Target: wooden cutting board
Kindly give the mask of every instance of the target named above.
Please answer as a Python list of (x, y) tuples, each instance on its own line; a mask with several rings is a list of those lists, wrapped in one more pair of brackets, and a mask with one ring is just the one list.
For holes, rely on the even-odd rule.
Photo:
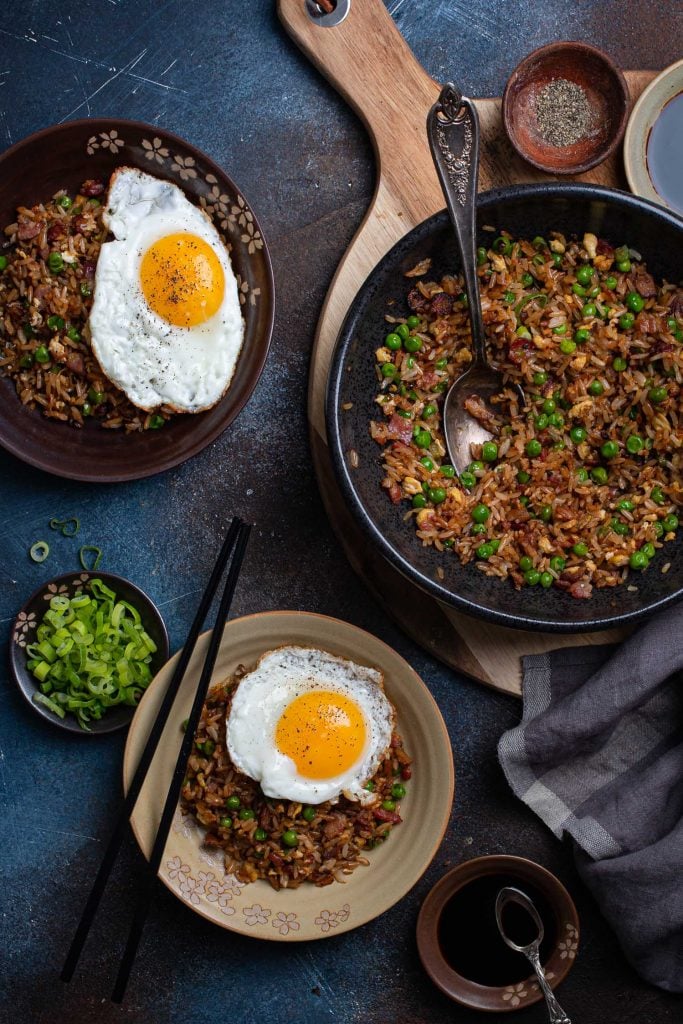
[[(338, 334), (348, 307), (373, 267), (402, 236), (445, 205), (427, 144), (426, 116), (441, 87), (421, 67), (399, 32), (381, 0), (351, 0), (349, 14), (333, 28), (308, 15), (306, 0), (277, 0), (280, 19), (293, 40), (362, 118), (373, 143), (377, 164), (376, 190), (367, 212), (335, 274), (321, 312), (311, 359), (308, 404), (312, 456), (326, 511), (351, 564), (400, 627), (429, 652), (457, 670), (501, 691), (521, 695), (521, 657), (561, 647), (610, 642), (623, 638), (625, 630), (566, 636), (512, 630), (465, 616), (422, 592), (378, 555), (348, 511), (334, 476), (326, 440), (324, 404), (329, 369)], [(502, 126), (499, 97), (476, 100), (481, 123), (480, 192), (495, 186), (554, 179), (525, 163), (510, 146)], [(562, 178), (626, 189), (620, 152), (587, 174)], [(632, 71), (624, 73), (634, 102), (656, 72)], [(458, 82), (456, 53), (451, 77)]]

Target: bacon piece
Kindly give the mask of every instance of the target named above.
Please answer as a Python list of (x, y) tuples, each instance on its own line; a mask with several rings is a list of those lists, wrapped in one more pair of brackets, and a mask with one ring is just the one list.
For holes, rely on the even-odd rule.
[(669, 308), (673, 316), (678, 317), (683, 317), (683, 292), (678, 291), (673, 295), (669, 303)]
[(96, 264), (92, 261), (84, 261), (82, 264), (82, 268), (84, 276), (89, 279), (93, 278), (95, 274)]
[(438, 293), (431, 299), (430, 306), (430, 311), (433, 316), (438, 317), (448, 316), (452, 311), (454, 299), (449, 295), (445, 293)]
[(33, 239), (39, 234), (42, 229), (42, 222), (30, 220), (22, 220), (20, 219), (18, 223), (17, 235), (20, 240), (25, 241)]
[(419, 383), (422, 388), (430, 388), (440, 381), (441, 379), (437, 373), (433, 371), (426, 371), (420, 379)]
[(91, 197), (96, 197), (102, 194), (104, 191), (105, 186), (100, 180), (92, 179), (88, 179), (82, 183), (80, 191), (84, 196)]
[(407, 302), (411, 310), (417, 313), (425, 313), (429, 308), (429, 300), (425, 298), (419, 289), (415, 287), (408, 293)]
[(388, 489), (388, 493), (391, 501), (395, 504), (400, 503), (401, 499), (401, 489), (398, 483), (394, 482)]
[(407, 765), (402, 768), (401, 773), (401, 778), (405, 781), (409, 780), (412, 776), (412, 769), (410, 765)]
[(396, 413), (393, 413), (389, 421), (387, 427), (387, 432), (389, 437), (395, 439), (400, 440), (407, 444), (411, 441), (413, 428), (412, 421), (400, 416)]
[(569, 588), (569, 594), (576, 599), (590, 599), (593, 587), (591, 583), (586, 580), (581, 580), (572, 584)]
[(497, 419), (480, 396), (474, 394), (467, 396), (463, 404), (467, 412), (483, 425), (488, 428), (496, 425)]
[(657, 316), (648, 312), (642, 312), (638, 314), (635, 323), (636, 329), (642, 333), (647, 334), (652, 334), (659, 333), (662, 328), (661, 319)]
[(339, 815), (333, 815), (325, 824), (323, 827), (323, 833), (327, 839), (333, 839), (338, 837), (345, 830), (345, 823), (343, 818)]
[(269, 851), (269, 859), (272, 864), (279, 869), (283, 869), (285, 866), (285, 862), (283, 858), (278, 854), (274, 851)]
[(47, 241), (52, 242), (65, 236), (66, 230), (64, 226), (61, 222), (54, 222), (49, 228), (47, 232)]
[(654, 279), (650, 274), (640, 268), (633, 277), (634, 286), (641, 296), (647, 298), (656, 296), (657, 292), (657, 288), (655, 284)]
[(81, 376), (85, 374), (85, 368), (83, 359), (79, 352), (71, 352), (66, 359), (66, 365), (69, 370), (74, 373)]
[(603, 239), (599, 238), (597, 242), (596, 253), (600, 255), (613, 255), (614, 251), (614, 247), (610, 243)]
[(399, 823), (403, 820), (397, 812), (387, 811), (380, 807), (372, 811), (376, 820), (384, 822), (389, 822), (395, 824)]

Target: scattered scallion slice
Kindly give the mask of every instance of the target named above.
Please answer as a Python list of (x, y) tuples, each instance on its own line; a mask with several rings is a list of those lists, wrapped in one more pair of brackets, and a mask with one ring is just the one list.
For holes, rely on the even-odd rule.
[(29, 550), (29, 554), (32, 560), (37, 563), (41, 563), (45, 561), (49, 555), (50, 549), (48, 543), (41, 540), (33, 544)]
[(542, 308), (546, 306), (549, 297), (543, 293), (534, 293), (525, 296), (518, 302), (514, 308), (515, 313), (518, 315), (525, 306), (532, 301), (536, 301)]
[[(90, 545), (83, 545), (79, 551), (79, 557), (81, 565), (86, 571), (97, 571), (101, 562), (103, 553), (99, 547)], [(94, 558), (93, 565), (87, 565), (86, 556), (89, 552)]]
[(60, 530), (63, 536), (72, 537), (78, 533), (80, 528), (80, 520), (76, 517), (69, 517), (68, 519), (62, 520), (55, 518), (51, 519), (49, 523), (50, 528), (54, 530)]
[(121, 704), (135, 706), (152, 678), (151, 661), (157, 647), (142, 625), (140, 614), (134, 606), (118, 597), (101, 579), (94, 578), (70, 599), (64, 595), (54, 595), (36, 631), (36, 642), (27, 645), (28, 667), (41, 686), (32, 698), (62, 718), (69, 713), (74, 715), (83, 729), (90, 729), (89, 722), (100, 719), (109, 707)]

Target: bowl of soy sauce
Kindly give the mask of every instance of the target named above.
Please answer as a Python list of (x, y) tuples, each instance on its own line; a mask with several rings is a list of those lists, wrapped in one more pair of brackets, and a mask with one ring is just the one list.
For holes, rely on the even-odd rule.
[[(417, 925), (418, 950), (423, 966), (432, 980), (447, 996), (467, 1006), (487, 1011), (507, 1012), (531, 1005), (543, 997), (528, 960), (508, 947), (498, 931), (495, 914), (496, 897), (503, 887), (512, 886), (525, 892), (532, 900), (544, 925), (544, 936), (540, 949), (540, 958), (551, 988), (558, 986), (572, 967), (578, 946), (579, 922), (573, 901), (560, 881), (543, 867), (525, 858), (495, 854), (464, 862), (446, 874), (431, 890), (421, 908)], [(536, 938), (537, 930), (528, 913), (518, 904), (505, 907), (503, 923), (507, 935), (519, 945), (526, 945)]]

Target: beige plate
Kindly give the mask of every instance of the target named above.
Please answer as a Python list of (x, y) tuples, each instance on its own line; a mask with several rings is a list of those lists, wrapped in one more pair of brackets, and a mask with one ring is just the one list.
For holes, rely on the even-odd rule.
[[(408, 753), (414, 758), (414, 773), (401, 806), (404, 820), (383, 846), (369, 853), (370, 866), (357, 868), (348, 881), (320, 888), (306, 883), (296, 890), (274, 891), (265, 880), (246, 885), (224, 874), (221, 856), (201, 847), (201, 831), (177, 811), (158, 876), (175, 895), (195, 911), (224, 928), (257, 938), (290, 941), (318, 939), (350, 930), (382, 914), (405, 895), (420, 878), (434, 856), (445, 831), (453, 801), (454, 773), (450, 742), (440, 711), (425, 685), (402, 657), (371, 634), (347, 623), (321, 615), (299, 612), (269, 612), (232, 620), (226, 625), (214, 675), (214, 683), (228, 677), (240, 663), (250, 668), (265, 651), (287, 644), (316, 646), (383, 671), (387, 695), (396, 708), (398, 727)], [(149, 856), (181, 739), (181, 724), (188, 714), (208, 645), (209, 632), (199, 640), (132, 817), (132, 829), (143, 852)], [(179, 655), (169, 661), (151, 683), (135, 714), (127, 739), (123, 765), (124, 784), (127, 788)]]
[(624, 139), (624, 163), (627, 180), (632, 191), (636, 194), (665, 206), (679, 214), (683, 212), (673, 207), (663, 199), (655, 189), (648, 172), (646, 155), (647, 145), (651, 129), (665, 105), (683, 89), (683, 59), (668, 67), (657, 76), (643, 92), (634, 107), (628, 123)]

